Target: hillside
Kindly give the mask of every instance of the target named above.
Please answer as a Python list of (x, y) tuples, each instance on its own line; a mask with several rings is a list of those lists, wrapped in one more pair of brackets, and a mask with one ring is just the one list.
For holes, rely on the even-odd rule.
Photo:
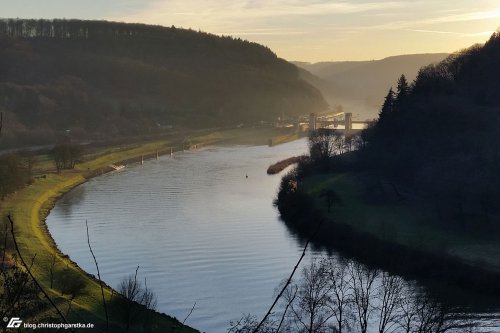
[(476, 46), (452, 55), (438, 64), (424, 67), (413, 84), (403, 89), (399, 88), (395, 95), (388, 94), (377, 125), (366, 134), (369, 144), (363, 155), (366, 161), (371, 160), (369, 168), (418, 193), (430, 200), (443, 223), (451, 223), (456, 227), (478, 228), (485, 223), (490, 226), (499, 224), (497, 203), (500, 198), (500, 179), (497, 171), (500, 167), (500, 145), (497, 137), (500, 132), (500, 97), (498, 93), (500, 86), (500, 34), (496, 32), (484, 46)]
[(318, 87), (331, 105), (341, 105), (345, 110), (359, 115), (361, 119), (370, 119), (375, 118), (383, 101), (383, 97), (389, 88), (396, 85), (395, 78), (403, 74), (411, 81), (416, 78), (419, 68), (442, 60), (449, 54), (441, 53), (435, 54), (420, 54), (393, 56), (379, 60), (365, 61), (354, 61), (307, 63), (299, 62), (294, 63), (318, 78), (313, 78), (308, 74), (302, 73), (304, 79)]
[(498, 171), (500, 167), (500, 94), (500, 32), (496, 32), (487, 42), (453, 54), (437, 64), (426, 66), (420, 70), (415, 81), (410, 84), (401, 76), (395, 88), (387, 92), (377, 122), (363, 132), (357, 143), (359, 148), (348, 153), (344, 145), (330, 151), (321, 149), (342, 139), (333, 131), (322, 130), (310, 137), (310, 159), (283, 178), (277, 200), (278, 207), (284, 220), (302, 234), (314, 227), (312, 216), (318, 212), (321, 221), (326, 220), (325, 229), (318, 233), (325, 236), (317, 243), (322, 246), (328, 245), (367, 262), (428, 280), (437, 279), (447, 285), (455, 285), (466, 291), (480, 292), (480, 298), (496, 295), (493, 304), (498, 305), (498, 275), (500, 271), (500, 177)]
[(152, 133), (171, 128), (196, 128), (218, 126), (229, 126), (275, 120), (280, 115), (294, 116), (324, 109), (326, 104), (318, 90), (298, 77), (297, 67), (277, 57), (271, 50), (255, 43), (178, 28), (98, 21), (60, 20), (9, 20), (0, 20), (0, 107), (4, 120), (2, 145), (50, 142), (69, 130), (72, 136), (78, 139), (91, 139)]

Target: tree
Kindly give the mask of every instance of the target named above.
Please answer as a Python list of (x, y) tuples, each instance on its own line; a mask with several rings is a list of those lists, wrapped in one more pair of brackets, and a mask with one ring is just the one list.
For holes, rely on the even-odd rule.
[(377, 294), (378, 302), (377, 311), (378, 309), (379, 322), (378, 329), (379, 333), (384, 333), (388, 331), (392, 331), (392, 329), (398, 322), (400, 320), (398, 310), (403, 297), (404, 280), (400, 277), (392, 275), (384, 271), (381, 278), (381, 283)]
[(50, 262), (49, 260), (47, 268), (49, 272), (50, 285), (50, 288), (53, 288), (54, 276), (56, 266), (57, 262), (57, 255), (56, 253), (52, 253), (50, 257)]
[(302, 278), (297, 286), (298, 290), (296, 300), (291, 305), (291, 310), (295, 317), (297, 323), (300, 325), (309, 333), (321, 332), (326, 331), (328, 322), (333, 315), (329, 309), (331, 303), (330, 294), (332, 287), (328, 280), (327, 267), (317, 260), (312, 260), (309, 266), (304, 268), (302, 272)]
[(395, 94), (391, 86), (384, 100), (384, 102), (381, 109), (379, 113), (379, 117), (378, 124), (380, 125), (384, 124), (387, 120), (393, 114), (395, 106)]
[(15, 191), (25, 185), (29, 181), (30, 177), (30, 173), (29, 166), (27, 166), (25, 161), (20, 155), (16, 154), (7, 154), (0, 157), (0, 195), (2, 198), (6, 195)]
[(46, 306), (43, 301), (39, 296), (39, 292), (37, 287), (30, 277), (19, 265), (16, 257), (14, 257), (13, 265), (9, 268), (3, 266), (0, 276), (0, 318), (17, 316), (18, 317), (32, 315)]
[[(340, 262), (333, 258), (324, 258), (320, 260), (313, 259), (309, 265), (303, 268), (300, 279), (291, 285), (281, 284), (287, 286), (281, 299), (283, 312), (273, 312), (260, 326), (255, 316), (245, 315), (238, 321), (232, 323), (227, 333), (269, 333), (288, 332), (292, 333), (355, 332), (368, 332), (368, 322), (381, 333), (393, 332), (418, 333), (470, 332), (475, 324), (463, 315), (435, 301), (400, 277), (376, 271), (356, 262)], [(290, 308), (291, 315), (287, 315)]]
[[(227, 331), (227, 333), (250, 333), (254, 332), (256, 328), (259, 324), (257, 317), (249, 314), (246, 314), (237, 321), (231, 321), (230, 326)], [(262, 333), (278, 333), (276, 330), (276, 323), (271, 319), (262, 324), (257, 332)]]
[(321, 192), (320, 197), (326, 198), (325, 199), (327, 203), (327, 209), (328, 213), (330, 213), (332, 205), (335, 203), (339, 204), (343, 203), (340, 197), (334, 189), (326, 189)]
[(317, 164), (329, 166), (328, 165), (331, 157), (340, 154), (344, 152), (344, 148), (345, 142), (342, 134), (337, 131), (329, 129), (318, 129), (310, 134), (309, 139), (309, 149), (310, 159), (312, 163)]
[(328, 272), (329, 282), (331, 285), (331, 300), (330, 308), (335, 318), (336, 328), (338, 333), (341, 333), (349, 328), (349, 324), (352, 318), (352, 309), (353, 295), (350, 287), (347, 266), (345, 263), (330, 259), (323, 259), (322, 263), (328, 267)]
[(404, 74), (402, 74), (398, 80), (397, 87), (397, 96), (396, 96), (398, 103), (400, 103), (408, 96), (410, 92), (410, 88), (406, 78)]
[(59, 173), (63, 169), (73, 169), (78, 161), (79, 162), (83, 155), (83, 148), (79, 145), (68, 143), (64, 143), (55, 146), (51, 151), (51, 155), (54, 161), (56, 168)]
[(378, 275), (378, 270), (372, 270), (359, 263), (351, 262), (348, 266), (350, 276), (350, 282), (353, 298), (354, 311), (359, 325), (359, 332), (363, 333), (367, 332), (369, 320), (373, 309), (373, 298), (375, 291), (374, 282)]
[(71, 312), (73, 301), (77, 298), (81, 296), (85, 295), (85, 286), (86, 286), (84, 278), (78, 273), (70, 269), (65, 269), (57, 274), (58, 283), (61, 293), (62, 294), (67, 296), (66, 300), (68, 305), (66, 316)]
[(143, 286), (141, 282), (137, 279), (138, 270), (138, 266), (134, 275), (130, 275), (124, 278), (120, 283), (117, 289), (120, 294), (121, 294), (115, 302), (115, 310), (121, 315), (127, 331), (135, 324), (140, 323), (144, 326), (151, 325), (150, 318), (144, 315), (146, 310), (154, 310), (156, 307), (156, 295), (147, 287), (147, 283)]

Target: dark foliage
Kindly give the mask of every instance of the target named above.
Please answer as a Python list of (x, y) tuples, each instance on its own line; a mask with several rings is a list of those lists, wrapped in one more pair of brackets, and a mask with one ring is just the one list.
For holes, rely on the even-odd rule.
[(33, 161), (29, 156), (23, 157), (18, 154), (8, 154), (0, 156), (0, 198), (2, 198), (6, 195), (17, 190), (30, 181), (31, 177), (31, 169), (33, 165)]
[(46, 306), (39, 294), (39, 290), (38, 289), (30, 277), (25, 271), (21, 269), (15, 257), (11, 267), (2, 266), (0, 274), (0, 314), (1, 318), (8, 317), (21, 317), (28, 318), (35, 314)]
[(476, 46), (455, 54), (438, 64), (422, 68), (415, 82), (409, 87), (403, 77), (399, 80), (397, 92), (389, 91), (381, 111), (378, 124), (365, 133), (368, 143), (362, 151), (363, 168), (414, 190), (432, 203), (443, 224), (453, 225), (460, 228), (475, 228), (479, 222), (487, 223), (494, 221), (500, 207), (494, 203), (500, 201), (500, 176), (497, 172), (500, 168), (500, 142), (498, 138), (500, 131), (500, 66), (500, 34), (496, 32), (484, 46)]
[(279, 58), (266, 47), (246, 41), (178, 28), (100, 21), (3, 19), (0, 23), (0, 107), (4, 114), (3, 129), (4, 144), (17, 140), (42, 142), (52, 140), (62, 131), (70, 130), (72, 136), (77, 138), (123, 136), (154, 133), (169, 128), (221, 126), (272, 120), (283, 112), (289, 117), (324, 108), (326, 104), (317, 90), (299, 78), (296, 66)]

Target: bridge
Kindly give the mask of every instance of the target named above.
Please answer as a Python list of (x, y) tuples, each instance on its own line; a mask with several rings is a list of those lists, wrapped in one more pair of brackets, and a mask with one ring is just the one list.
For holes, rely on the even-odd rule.
[(309, 130), (315, 130), (319, 128), (328, 128), (343, 131), (345, 135), (352, 135), (362, 130), (368, 126), (370, 122), (364, 121), (353, 120), (352, 113), (348, 112), (325, 112), (317, 115), (314, 113), (309, 114)]

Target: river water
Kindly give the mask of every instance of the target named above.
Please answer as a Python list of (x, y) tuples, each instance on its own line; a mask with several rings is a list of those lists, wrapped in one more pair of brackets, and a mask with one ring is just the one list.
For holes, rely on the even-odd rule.
[[(230, 320), (235, 320), (247, 313), (262, 316), (272, 302), (275, 288), (288, 275), (300, 256), (303, 246), (279, 220), (279, 215), (272, 202), (275, 197), (282, 174), (270, 176), (266, 174), (267, 167), (278, 160), (306, 153), (307, 141), (300, 140), (274, 147), (260, 146), (219, 147), (181, 153), (129, 166), (124, 169), (95, 178), (67, 193), (56, 205), (47, 218), (47, 224), (54, 239), (63, 253), (67, 254), (87, 272), (96, 274), (94, 263), (86, 242), (85, 223), (87, 219), (93, 249), (98, 259), (103, 280), (115, 288), (124, 277), (133, 273), (138, 265), (140, 279), (147, 278), (147, 284), (158, 296), (158, 310), (174, 316), (183, 321), (195, 303), (195, 307), (185, 324), (210, 333), (226, 332)], [(320, 255), (309, 250), (308, 257)]]
[(287, 277), (301, 253), (302, 247), (279, 220), (278, 213), (272, 204), (282, 175), (266, 175), (267, 167), (278, 160), (305, 153), (307, 145), (305, 139), (273, 147), (259, 146), (218, 147), (175, 154), (173, 158), (165, 156), (95, 178), (67, 193), (56, 205), (47, 218), (47, 223), (54, 239), (63, 253), (67, 254), (87, 272), (95, 274), (95, 267), (86, 242), (85, 220), (87, 220), (93, 249), (98, 259), (103, 280), (115, 288), (124, 276), (132, 274), (139, 264), (139, 275), (158, 296), (158, 309), (183, 321), (196, 301), (196, 307), (186, 323), (206, 332), (224, 332), (229, 320), (239, 318), (244, 313), (262, 314), (271, 303), (274, 289), (283, 278)]

